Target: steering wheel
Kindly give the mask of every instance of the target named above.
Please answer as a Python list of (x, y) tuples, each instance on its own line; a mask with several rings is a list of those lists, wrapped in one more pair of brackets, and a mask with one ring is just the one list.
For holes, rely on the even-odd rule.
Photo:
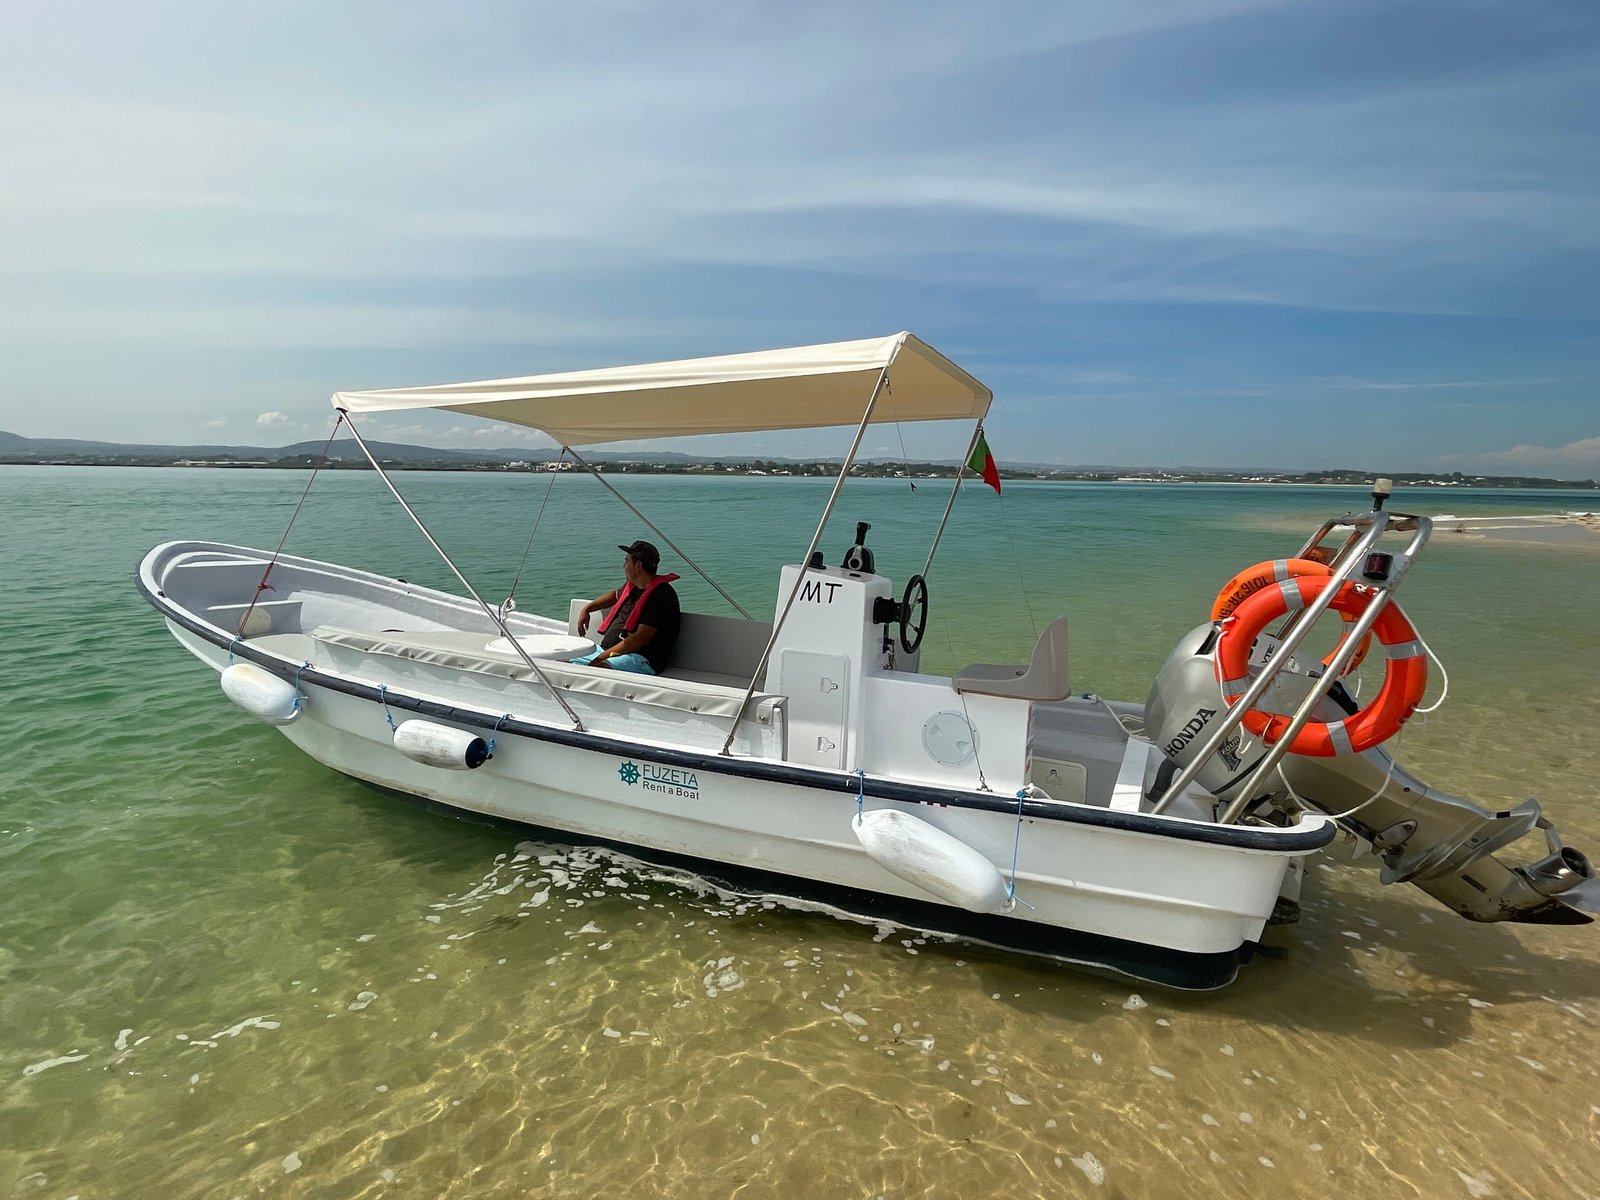
[(922, 642), (928, 620), (928, 591), (924, 576), (917, 574), (908, 579), (900, 605), (899, 638), (902, 649), (907, 654), (915, 653)]

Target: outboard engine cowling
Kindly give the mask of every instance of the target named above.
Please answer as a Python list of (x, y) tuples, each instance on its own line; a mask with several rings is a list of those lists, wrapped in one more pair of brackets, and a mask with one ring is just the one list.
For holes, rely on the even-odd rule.
[[(1506, 812), (1493, 812), (1424, 784), (1379, 748), (1321, 758), (1288, 753), (1258, 798), (1302, 802), (1326, 814), (1339, 816), (1339, 825), (1371, 848), (1381, 861), (1383, 883), (1410, 882), (1471, 921), (1583, 924), (1596, 899), (1593, 867), (1581, 853), (1564, 847), (1536, 801), (1529, 800)], [(1215, 647), (1220, 627), (1210, 622), (1185, 634), (1161, 668), (1146, 704), (1146, 733), (1172, 764), (1167, 781), (1193, 761), (1211, 728), (1229, 711), (1216, 673)], [(1237, 798), (1268, 748), (1241, 728), (1235, 731), (1200, 770), (1196, 782), (1225, 802)], [(1269, 711), (1292, 712), (1320, 672), (1320, 662), (1307, 671), (1292, 659), (1285, 661), (1261, 702)], [(1493, 855), (1538, 828), (1550, 839), (1547, 857), (1524, 867), (1508, 866)], [(1340, 685), (1316, 709), (1316, 720), (1339, 721), (1353, 708)], [(1264, 636), (1252, 660), (1271, 657), (1277, 645)]]

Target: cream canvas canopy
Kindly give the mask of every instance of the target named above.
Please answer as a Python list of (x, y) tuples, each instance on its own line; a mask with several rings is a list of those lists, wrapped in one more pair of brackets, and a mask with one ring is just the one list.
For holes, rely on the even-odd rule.
[(831, 427), (859, 424), (885, 367), (889, 377), (872, 413), (873, 422), (982, 419), (993, 397), (988, 388), (914, 335), (903, 331), (888, 337), (670, 362), (458, 384), (335, 393), (332, 405), (349, 413), (442, 409), (539, 429), (566, 446), (693, 435)]

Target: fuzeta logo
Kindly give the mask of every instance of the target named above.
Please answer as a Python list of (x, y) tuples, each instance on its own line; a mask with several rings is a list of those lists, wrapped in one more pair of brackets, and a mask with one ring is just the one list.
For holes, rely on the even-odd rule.
[(639, 786), (644, 790), (691, 799), (698, 799), (698, 781), (695, 772), (650, 763), (638, 764), (631, 761), (624, 761), (618, 766), (619, 779), (628, 787)]

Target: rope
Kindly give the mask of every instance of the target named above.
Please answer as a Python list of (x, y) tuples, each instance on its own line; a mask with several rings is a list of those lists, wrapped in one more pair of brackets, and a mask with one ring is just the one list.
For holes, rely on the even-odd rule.
[(1442, 690), (1438, 699), (1429, 707), (1416, 709), (1414, 715), (1420, 715), (1425, 716), (1436, 711), (1444, 704), (1449, 692), (1449, 679), (1447, 670), (1441, 660), (1422, 636), (1420, 632), (1417, 632), (1417, 640), (1423, 647), (1428, 656), (1439, 669), (1442, 677)]
[(385, 718), (392, 732), (397, 732), (397, 726), (387, 704), (386, 695), (386, 686), (380, 684), (378, 690), (379, 692), (380, 702), (383, 706)]
[[(1338, 821), (1351, 817), (1381, 797), (1388, 787), (1398, 763), (1395, 756), (1390, 753), (1388, 770), (1380, 787), (1365, 800), (1343, 812), (1335, 814), (1326, 814), (1333, 820)], [(1310, 804), (1297, 794), (1286, 778), (1281, 760), (1276, 769), (1279, 777), (1291, 798), (1303, 808), (1317, 810), (1317, 806)], [(1394, 740), (1398, 743), (1401, 738), (1398, 734)]]
[[(899, 420), (891, 417), (893, 421), (900, 447), (902, 466), (906, 469), (910, 492), (914, 496), (917, 490), (915, 482), (911, 475), (908, 455), (904, 444), (902, 424)], [(892, 413), (893, 405), (892, 385), (886, 377), (885, 384), (885, 394)]]
[(492, 760), (496, 747), (496, 735), (499, 729), (504, 722), (512, 718), (512, 714), (507, 713), (498, 718), (491, 731), (491, 735), (487, 742), (487, 757)]
[(1038, 618), (1034, 614), (1034, 603), (1027, 593), (1027, 576), (1022, 571), (1022, 559), (1016, 551), (1016, 538), (1011, 537), (1011, 518), (1006, 515), (1005, 504), (1005, 496), (994, 496), (1000, 503), (1000, 523), (1005, 526), (1006, 545), (1011, 547), (1011, 563), (1016, 569), (1016, 583), (1022, 595), (1022, 607), (1027, 609), (1027, 624), (1034, 629), (1034, 637), (1038, 638)]
[(865, 775), (864, 770), (859, 769), (855, 772), (858, 777), (857, 805), (856, 824), (860, 825), (863, 819), (864, 811), (864, 781)]
[(962, 707), (963, 716), (973, 735), (973, 759), (978, 772), (979, 780), (979, 790), (987, 792), (992, 790), (987, 783), (984, 771), (981, 764), (981, 758), (978, 751), (978, 741), (977, 728), (973, 723), (967, 708), (966, 695), (963, 691), (958, 693)]
[[(521, 560), (507, 596), (500, 606), (502, 616), (507, 612), (515, 609), (514, 597), (529, 556), (533, 542), (551, 495), (556, 477), (560, 472), (552, 470), (546, 492), (532, 528)], [(558, 461), (564, 460), (567, 454), (564, 446)]]
[(1016, 795), (1018, 803), (1014, 837), (1013, 856), (1007, 890), (1007, 899), (1011, 904), (1020, 903), (1031, 911), (1035, 907), (1016, 895), (1016, 879), (1020, 847), (1020, 834), (1022, 825), (1024, 801), (1028, 794), (1028, 788), (1017, 790)]
[(294, 679), (295, 695), (292, 705), (292, 710), (297, 712), (301, 710), (305, 698), (300, 691), (301, 676), (306, 668), (311, 666), (310, 660), (305, 660), (297, 671)]
[(271, 590), (267, 580), (278, 559), (317, 475), (325, 464), (331, 448), (331, 444), (345, 418), (341, 409), (319, 459), (310, 476), (279, 543), (267, 565), (246, 609), (237, 626), (238, 636), (242, 636), (262, 591)]
[(242, 639), (242, 635), (237, 634), (229, 644), (228, 649), (228, 664), (233, 666), (235, 659), (234, 648)]

